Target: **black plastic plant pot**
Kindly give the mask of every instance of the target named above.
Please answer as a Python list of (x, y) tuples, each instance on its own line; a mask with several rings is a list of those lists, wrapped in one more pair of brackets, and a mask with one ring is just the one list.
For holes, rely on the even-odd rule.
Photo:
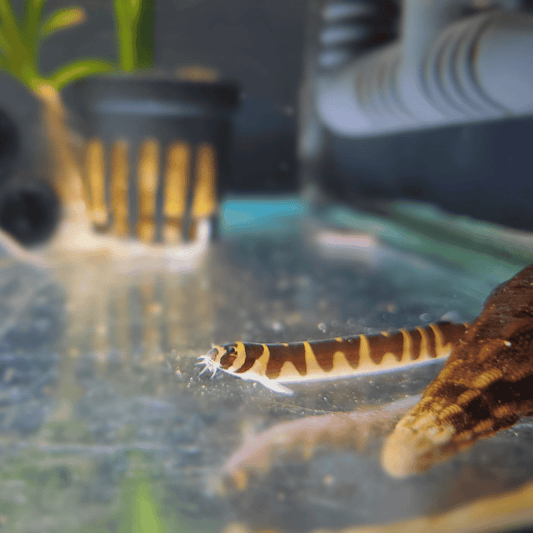
[(13, 174), (16, 165), (20, 150), (20, 137), (16, 125), (6, 112), (0, 109), (0, 183)]
[(46, 180), (37, 178), (19, 176), (5, 180), (0, 187), (0, 227), (21, 244), (27, 246), (39, 245), (49, 239), (57, 227), (60, 216), (60, 204), (56, 192)]
[(220, 82), (194, 82), (169, 79), (118, 76), (92, 78), (79, 82), (75, 88), (87, 139), (85, 166), (85, 181), (88, 192), (90, 214), (96, 230), (120, 237), (134, 237), (142, 241), (172, 243), (187, 239), (201, 220), (211, 219), (216, 215), (221, 188), (226, 180), (232, 151), (231, 116), (239, 101), (239, 89), (235, 84)]

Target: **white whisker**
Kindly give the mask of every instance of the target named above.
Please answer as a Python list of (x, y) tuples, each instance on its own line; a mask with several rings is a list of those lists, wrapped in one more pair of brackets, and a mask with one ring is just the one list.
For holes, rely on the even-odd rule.
[(210, 372), (212, 369), (208, 366), (206, 364), (205, 368), (200, 371), (199, 376), (201, 376), (205, 374)]

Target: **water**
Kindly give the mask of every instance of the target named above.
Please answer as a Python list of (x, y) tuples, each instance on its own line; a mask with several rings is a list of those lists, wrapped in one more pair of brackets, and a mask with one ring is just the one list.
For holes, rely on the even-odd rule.
[[(238, 340), (288, 342), (414, 326), (445, 317), (460, 321), (474, 319), (494, 282), (445, 262), (389, 247), (373, 236), (338, 232), (314, 223), (298, 208), (269, 231), (264, 219), (258, 232), (227, 226), (194, 270), (169, 272), (163, 265), (91, 252), (56, 255), (52, 267), (46, 270), (4, 255), (0, 259), (0, 522), (6, 531), (28, 532), (223, 531), (259, 531), (263, 528), (300, 532), (396, 521), (443, 512), (464, 502), (514, 489), (533, 479), (532, 426), (527, 420), (422, 475), (401, 482), (388, 478), (379, 465), (379, 448), (402, 408), (402, 401), (420, 393), (441, 368), (437, 365), (383, 375), (297, 386), (293, 397), (280, 396), (260, 386), (220, 372), (212, 379), (199, 375), (196, 359), (216, 344)], [(356, 412), (360, 413), (328, 439), (320, 429), (320, 416)]]

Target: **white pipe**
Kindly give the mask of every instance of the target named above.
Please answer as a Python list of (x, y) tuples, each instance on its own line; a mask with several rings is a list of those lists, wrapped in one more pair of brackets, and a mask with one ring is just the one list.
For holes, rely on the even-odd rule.
[[(430, 6), (428, 0), (407, 0), (405, 19), (401, 30), (407, 34), (401, 41), (372, 52), (348, 65), (335, 75), (325, 75), (317, 80), (316, 106), (321, 120), (335, 133), (348, 136), (364, 136), (500, 118), (533, 113), (533, 16), (519, 13), (491, 12), (463, 19), (451, 24), (447, 23), (455, 16), (453, 6), (458, 7), (459, 3), (452, 4), (452, 10), (447, 13), (441, 0)], [(413, 23), (416, 29), (408, 30)], [(421, 8), (418, 14), (416, 6)]]
[(423, 73), (421, 68), (431, 44), (439, 33), (460, 16), (461, 9), (465, 4), (465, 0), (404, 0), (402, 8), (401, 29), (400, 33), (401, 43), (401, 65), (397, 82), (397, 89), (400, 97), (413, 116), (425, 121), (430, 120), (438, 120), (442, 117), (442, 113), (428, 102), (424, 96), (424, 90)]
[(488, 26), (478, 41), (477, 59), (474, 65), (474, 72), (484, 93), (495, 102), (510, 112), (519, 115), (533, 113), (533, 17), (522, 17), (517, 19), (516, 15), (508, 14), (503, 14), (498, 23)]

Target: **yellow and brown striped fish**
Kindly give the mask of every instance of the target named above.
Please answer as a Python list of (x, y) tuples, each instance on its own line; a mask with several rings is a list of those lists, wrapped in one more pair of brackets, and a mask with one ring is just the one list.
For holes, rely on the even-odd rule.
[(392, 371), (413, 365), (448, 357), (455, 343), (464, 335), (468, 324), (458, 324), (447, 322), (440, 322), (408, 331), (404, 329), (391, 333), (385, 332), (370, 336), (364, 335), (341, 337), (331, 339), (278, 344), (252, 343), (237, 342), (220, 346), (215, 346), (205, 355), (200, 357), (200, 364), (206, 365), (201, 373), (208, 372), (215, 374), (218, 369), (246, 380), (255, 381), (276, 392), (290, 395), (294, 392), (281, 384), (316, 381)]

